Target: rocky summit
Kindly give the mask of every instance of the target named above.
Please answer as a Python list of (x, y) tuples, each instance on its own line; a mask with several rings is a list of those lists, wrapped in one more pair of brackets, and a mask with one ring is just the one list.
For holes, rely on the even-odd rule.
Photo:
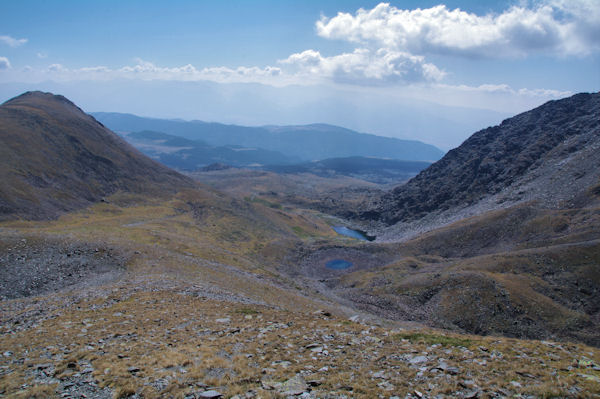
[(388, 192), (357, 210), (359, 218), (368, 221), (379, 221), (386, 225), (416, 221), (426, 217), (430, 220), (438, 217), (438, 226), (455, 214), (467, 210), (469, 215), (530, 201), (537, 201), (543, 206), (556, 208), (574, 206), (577, 199), (589, 189), (600, 182), (600, 93), (582, 93), (563, 99), (549, 102), (535, 109), (505, 120), (499, 125), (482, 130), (474, 134), (458, 147), (448, 152), (440, 161), (436, 162), (408, 182)]

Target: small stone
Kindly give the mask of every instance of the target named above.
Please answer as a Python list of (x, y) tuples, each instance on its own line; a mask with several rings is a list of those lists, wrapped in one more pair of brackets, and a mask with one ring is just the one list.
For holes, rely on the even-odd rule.
[(274, 381), (263, 379), (261, 381), (261, 385), (262, 389), (267, 390), (272, 390), (280, 386), (282, 384)]
[(510, 383), (513, 387), (517, 388), (521, 388), (522, 386), (519, 382), (515, 381), (511, 381)]
[(222, 394), (215, 390), (208, 390), (210, 391), (206, 391), (199, 393), (198, 392), (198, 397), (201, 398), (210, 399), (221, 398), (222, 396)]
[(418, 398), (423, 398), (423, 394), (419, 391), (415, 390), (414, 393)]
[(218, 323), (228, 323), (232, 320), (229, 318), (220, 318), (215, 320)]
[(283, 395), (288, 396), (294, 396), (299, 395), (305, 392), (309, 388), (303, 377), (297, 374), (296, 376), (282, 383), (280, 387), (278, 387), (278, 391)]
[(590, 381), (594, 381), (595, 382), (600, 383), (600, 378), (594, 375), (584, 374), (577, 374), (578, 376)]
[(384, 371), (379, 371), (377, 372), (372, 374), (372, 377), (375, 378), (383, 379), (387, 379), (389, 378), (385, 373)]
[(471, 391), (465, 392), (463, 397), (466, 399), (471, 399), (478, 398), (480, 393), (479, 390), (475, 390)]
[(135, 366), (130, 366), (132, 367), (128, 367), (127, 371), (131, 373), (136, 373), (140, 371), (140, 368)]
[(416, 356), (409, 360), (409, 361), (411, 364), (415, 364), (424, 363), (428, 361), (428, 358), (425, 356)]

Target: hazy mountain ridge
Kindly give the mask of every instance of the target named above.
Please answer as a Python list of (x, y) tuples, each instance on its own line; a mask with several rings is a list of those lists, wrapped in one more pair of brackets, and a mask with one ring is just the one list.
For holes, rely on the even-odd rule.
[(287, 164), (298, 160), (286, 156), (278, 152), (266, 150), (259, 148), (250, 148), (234, 145), (212, 146), (200, 140), (192, 140), (181, 137), (153, 131), (141, 131), (122, 135), (126, 140), (145, 154), (161, 162), (167, 166), (175, 169), (193, 171), (214, 163), (221, 163), (239, 167), (269, 164)]
[[(260, 169), (274, 172), (291, 174), (308, 173), (323, 177), (347, 176), (380, 184), (397, 184), (414, 176), (431, 163), (423, 161), (409, 161), (358, 156), (339, 158), (331, 158), (309, 162), (299, 162), (298, 158), (288, 157), (279, 152), (266, 150), (258, 148), (249, 148), (235, 145), (219, 146), (211, 146), (200, 140), (192, 140), (164, 133), (152, 131), (121, 133), (127, 141), (145, 154), (174, 169), (191, 172), (204, 170), (214, 164), (245, 168)], [(300, 126), (300, 130), (306, 129)]]
[(0, 188), (0, 218), (22, 217), (35, 219), (53, 217), (63, 212), (86, 206), (120, 190), (125, 192), (162, 194), (171, 193), (182, 187), (191, 187), (195, 184), (189, 179), (144, 156), (64, 97), (42, 92), (28, 92), (5, 102), (0, 108), (0, 171), (3, 184)]
[(237, 145), (280, 152), (285, 155), (307, 161), (330, 158), (354, 156), (358, 156), (427, 161), (437, 160), (443, 155), (442, 151), (432, 145), (410, 140), (403, 140), (366, 134), (335, 126), (320, 124), (300, 126), (283, 126), (249, 127), (197, 121), (187, 121), (144, 118), (128, 114), (98, 112), (93, 114), (97, 119), (113, 130), (120, 132), (130, 132), (146, 130), (157, 131), (194, 140), (201, 140), (213, 146)]

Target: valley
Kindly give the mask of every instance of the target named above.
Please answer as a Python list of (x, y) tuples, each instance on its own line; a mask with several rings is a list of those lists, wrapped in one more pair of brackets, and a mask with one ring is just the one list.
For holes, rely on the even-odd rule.
[[(402, 179), (371, 181), (363, 176), (315, 172), (314, 164), (289, 172), (231, 167), (198, 168), (181, 174), (151, 160), (67, 100), (47, 93), (28, 93), (2, 105), (3, 175), (0, 233), (0, 394), (8, 397), (173, 398), (260, 398), (589, 397), (600, 395), (600, 166), (598, 155), (600, 94), (580, 95), (551, 103), (478, 133), (437, 162)], [(335, 233), (338, 227), (365, 232), (370, 242)], [(535, 126), (530, 138), (518, 129), (522, 124)], [(78, 153), (96, 161), (80, 168)], [(514, 141), (502, 146), (504, 133)]]

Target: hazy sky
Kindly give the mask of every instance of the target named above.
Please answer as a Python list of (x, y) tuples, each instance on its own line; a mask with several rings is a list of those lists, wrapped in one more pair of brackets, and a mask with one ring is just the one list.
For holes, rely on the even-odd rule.
[[(69, 88), (88, 111), (139, 112), (139, 108), (120, 103), (120, 109), (114, 109), (109, 100), (103, 102), (87, 90), (73, 91), (74, 83), (79, 82), (81, 87), (115, 87), (114, 95), (122, 95), (146, 82), (154, 88), (185, 82), (216, 83), (218, 97), (247, 96), (234, 99), (238, 108), (230, 115), (224, 110), (210, 114), (189, 109), (158, 89), (154, 92), (157, 98), (164, 94), (162, 107), (158, 100), (144, 112), (149, 115), (159, 108), (159, 116), (249, 122), (253, 99), (235, 85), (254, 84), (258, 93), (277, 92), (277, 101), (285, 101), (287, 95), (310, 92), (302, 102), (315, 101), (315, 92), (332, 102), (348, 100), (347, 96), (397, 102), (399, 107), (413, 100), (417, 103), (514, 113), (575, 92), (600, 90), (600, 0), (478, 1), (398, 1), (387, 3), (354, 0), (326, 1), (273, 0), (269, 1), (19, 1), (0, 1), (0, 85), (0, 101), (13, 96), (12, 88), (48, 87)], [(306, 122), (312, 114), (294, 114), (291, 109), (287, 123)], [(381, 134), (406, 136), (411, 134), (392, 130), (393, 121), (386, 132), (385, 126), (372, 129)], [(265, 111), (262, 119), (250, 121), (256, 123), (283, 122)], [(366, 120), (377, 118), (377, 107), (371, 107)], [(442, 146), (453, 146), (463, 138), (448, 139)], [(359, 99), (351, 111), (361, 108)], [(360, 128), (369, 130), (368, 122)]]

